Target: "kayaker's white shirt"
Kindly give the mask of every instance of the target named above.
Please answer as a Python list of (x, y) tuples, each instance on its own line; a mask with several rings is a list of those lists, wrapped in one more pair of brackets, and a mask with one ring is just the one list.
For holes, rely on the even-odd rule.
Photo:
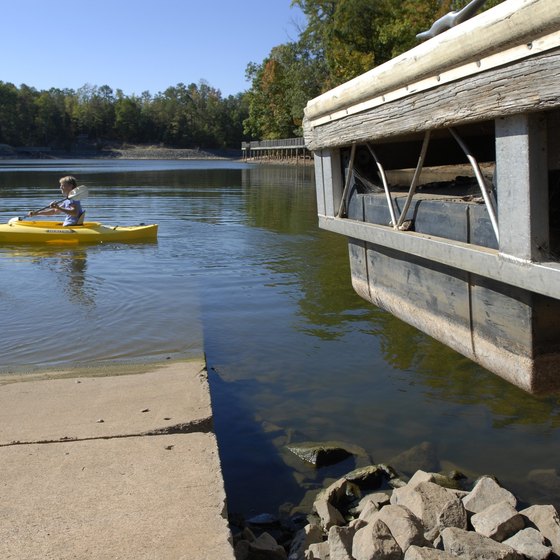
[(83, 211), (81, 205), (80, 201), (65, 199), (60, 205), (61, 209), (62, 208), (70, 209), (71, 205), (78, 209), (78, 213), (75, 217), (65, 213), (65, 218), (63, 224), (65, 226), (77, 225), (79, 218)]

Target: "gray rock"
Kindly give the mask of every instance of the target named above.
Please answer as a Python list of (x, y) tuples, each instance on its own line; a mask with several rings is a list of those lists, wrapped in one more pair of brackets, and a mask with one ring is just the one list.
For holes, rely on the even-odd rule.
[(321, 491), (317, 495), (315, 501), (320, 500), (325, 500), (334, 506), (342, 509), (348, 500), (348, 496), (352, 493), (353, 489), (350, 482), (343, 478), (337, 480)]
[(417, 470), (413, 475), (408, 482), (408, 486), (413, 487), (417, 486), (420, 482), (434, 482), (433, 478), (432, 473), (427, 472), (422, 470)]
[(277, 543), (275, 539), (269, 534), (265, 532), (258, 537), (255, 541), (249, 543), (247, 560), (287, 560), (287, 555), (283, 547)]
[(305, 560), (329, 560), (329, 545), (326, 541), (324, 542), (310, 545), (305, 555)]
[[(448, 526), (459, 526), (466, 529), (467, 515), (459, 499), (451, 491), (431, 482), (422, 482), (414, 487), (408, 486), (394, 490), (391, 500), (392, 504), (401, 505), (406, 507), (421, 519), (426, 531), (430, 532)], [(428, 537), (434, 539), (435, 534)]]
[(356, 531), (364, 527), (368, 524), (366, 521), (359, 519), (354, 519), (347, 525), (352, 528)]
[(411, 474), (420, 469), (425, 471), (432, 472), (441, 470), (435, 447), (431, 442), (422, 442), (422, 443), (403, 452), (393, 458), (390, 462), (396, 469), (407, 474)]
[(368, 523), (372, 522), (373, 520), (377, 518), (377, 515), (380, 510), (377, 504), (369, 501), (359, 515), (358, 519)]
[(409, 547), (404, 556), (404, 560), (456, 560), (456, 557), (444, 551), (431, 548), (421, 547), (415, 545)]
[(452, 555), (473, 560), (523, 560), (523, 557), (511, 547), (478, 534), (478, 533), (450, 527), (443, 530), (441, 534), (444, 550)]
[(353, 508), (352, 513), (359, 515), (367, 508), (377, 511), (383, 506), (389, 504), (390, 500), (390, 495), (386, 493), (382, 492), (377, 493), (369, 494), (363, 497), (355, 508)]
[(560, 517), (555, 507), (551, 505), (534, 505), (519, 512), (528, 520), (528, 525), (536, 527), (543, 536), (551, 543), (552, 549), (555, 554), (560, 556)]
[(341, 513), (330, 503), (323, 499), (317, 499), (314, 504), (314, 508), (320, 519), (322, 528), (327, 532), (332, 526), (336, 525), (341, 526), (346, 524), (345, 520)]
[(308, 524), (297, 532), (292, 541), (288, 556), (289, 560), (303, 560), (305, 552), (311, 544), (316, 544), (324, 541), (324, 534), (321, 528), (315, 524)]
[(408, 485), (415, 486), (421, 482), (432, 482), (448, 489), (461, 490), (461, 485), (459, 480), (437, 473), (428, 472), (421, 470), (417, 470), (408, 482)]
[(462, 500), (465, 497), (470, 493), (467, 491), (447, 487), (449, 491), (450, 491), (460, 499)]
[(352, 544), (355, 533), (354, 529), (350, 527), (340, 527), (334, 526), (330, 528), (328, 537), (329, 549), (329, 560), (353, 560), (352, 555)]
[(398, 505), (388, 505), (381, 509), (372, 520), (372, 523), (379, 519), (385, 523), (402, 551), (405, 552), (411, 545), (426, 546), (429, 544), (424, 537), (424, 528), (421, 520), (405, 507)]
[(335, 464), (343, 460), (352, 455), (346, 448), (334, 442), (307, 442), (287, 445), (287, 449), (304, 461), (308, 462), (316, 467), (320, 467)]
[(552, 549), (544, 544), (545, 540), (540, 532), (533, 528), (527, 528), (520, 531), (510, 538), (504, 541), (504, 544), (506, 544), (530, 560), (546, 560), (550, 556)]
[(463, 529), (467, 529), (468, 521), (467, 513), (460, 498), (453, 492), (449, 492), (454, 496), (454, 499), (449, 500), (443, 507), (437, 517), (436, 527), (439, 533), (446, 527), (455, 527)]
[(508, 502), (515, 508), (517, 504), (517, 500), (513, 494), (499, 485), (493, 478), (484, 475), (476, 484), (470, 493), (461, 500), (467, 511), (474, 513), (479, 513), (491, 505), (504, 501)]
[(504, 501), (491, 505), (481, 512), (473, 515), (471, 519), (471, 522), (476, 532), (499, 542), (501, 542), (508, 538), (525, 526), (524, 519), (513, 507), (510, 503)]
[(392, 467), (382, 464), (377, 465), (370, 465), (356, 469), (344, 475), (344, 479), (355, 484), (361, 489), (366, 490), (377, 489), (386, 481), (398, 478), (398, 474)]
[(352, 555), (355, 560), (401, 560), (404, 554), (392, 535), (388, 527), (382, 521), (378, 520), (376, 522), (360, 529), (356, 533), (353, 540), (352, 551)]

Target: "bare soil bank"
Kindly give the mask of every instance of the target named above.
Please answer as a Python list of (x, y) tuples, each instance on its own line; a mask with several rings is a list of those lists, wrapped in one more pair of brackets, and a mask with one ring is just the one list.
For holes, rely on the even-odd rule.
[(170, 160), (185, 159), (237, 159), (241, 157), (241, 150), (227, 149), (214, 150), (198, 149), (180, 149), (149, 145), (145, 146), (143, 145), (127, 146), (117, 147), (102, 150), (97, 157), (108, 157), (122, 159), (166, 159)]
[(0, 144), (0, 159), (61, 159), (84, 158), (109, 159), (130, 159), (135, 160), (156, 159), (161, 160), (206, 159), (210, 160), (241, 159), (242, 153), (240, 149), (184, 149), (172, 148), (156, 145), (107, 145), (99, 149), (90, 144), (79, 146), (69, 151), (55, 150), (48, 148), (14, 148), (5, 144)]

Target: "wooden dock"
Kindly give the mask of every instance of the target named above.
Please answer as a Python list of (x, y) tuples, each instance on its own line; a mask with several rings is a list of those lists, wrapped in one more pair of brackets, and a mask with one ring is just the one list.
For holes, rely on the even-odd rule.
[(243, 142), (241, 147), (243, 160), (248, 161), (252, 160), (257, 161), (262, 160), (275, 162), (292, 161), (297, 162), (309, 161), (313, 158), (306, 145), (303, 137), (299, 138), (292, 138), (284, 139)]
[(437, 36), (398, 57), (310, 101), (305, 110), (304, 134), (307, 147), (314, 152), (320, 227), (348, 236), (353, 286), (359, 294), (529, 392), (560, 390), (560, 187), (560, 4), (555, 0), (508, 0)]

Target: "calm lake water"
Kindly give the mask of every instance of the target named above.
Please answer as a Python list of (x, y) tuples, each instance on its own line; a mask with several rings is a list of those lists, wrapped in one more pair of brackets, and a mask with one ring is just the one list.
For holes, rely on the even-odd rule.
[(441, 469), (458, 468), (473, 477), (487, 473), (495, 475), (525, 502), (560, 504), (560, 484), (547, 490), (538, 482), (560, 467), (560, 398), (530, 396), (356, 296), (350, 285), (346, 239), (318, 229), (312, 168), (198, 161), (0, 161), (0, 222), (47, 204), (58, 196), (58, 177), (71, 173), (90, 188), (90, 197), (84, 204), (89, 219), (112, 224), (159, 223), (157, 243), (107, 244), (78, 248), (0, 247), (0, 313), (4, 320), (0, 340), (0, 374), (55, 368), (179, 359), (207, 355), (216, 425), (230, 511), (245, 513), (276, 512), (285, 502), (297, 504), (309, 490), (353, 467), (349, 461), (334, 469), (308, 469), (284, 451), (285, 442), (338, 440), (359, 445), (377, 462), (390, 462), (395, 456), (425, 441), (432, 445)]

